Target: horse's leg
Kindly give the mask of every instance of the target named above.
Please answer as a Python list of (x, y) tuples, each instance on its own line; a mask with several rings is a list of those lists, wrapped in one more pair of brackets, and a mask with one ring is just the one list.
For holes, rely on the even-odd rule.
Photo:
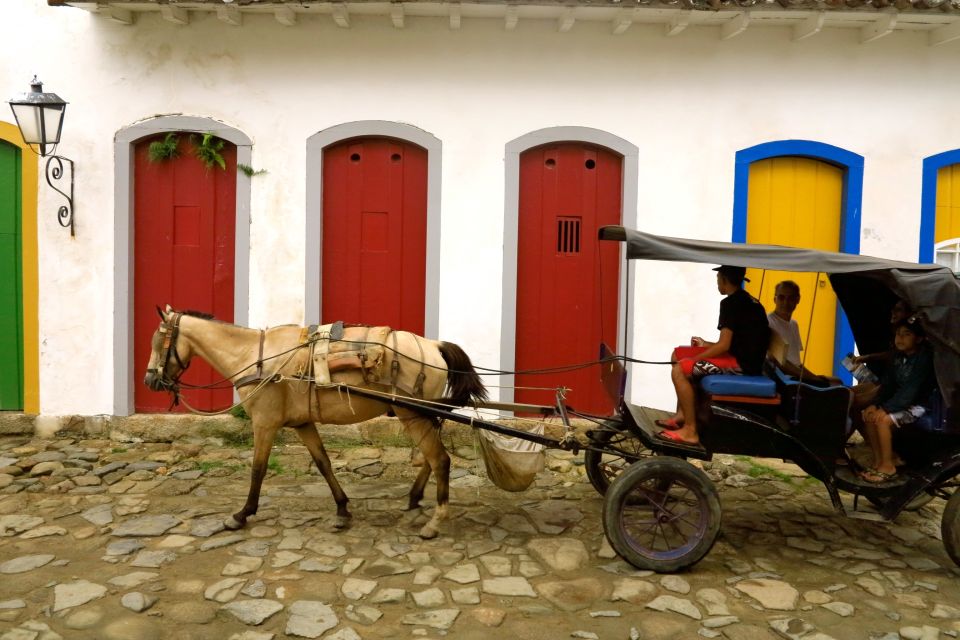
[(310, 423), (305, 423), (295, 427), (297, 434), (310, 453), (314, 461), (330, 488), (337, 506), (337, 514), (334, 524), (335, 528), (346, 528), (352, 516), (347, 507), (348, 498), (335, 476), (329, 457), (314, 424)]
[(431, 466), (425, 462), (420, 465), (420, 470), (410, 490), (409, 497), (408, 510), (413, 510), (419, 506), (424, 494), (424, 490), (431, 474)]
[(261, 486), (266, 474), (270, 453), (279, 425), (261, 426), (254, 424), (254, 452), (251, 471), (251, 480), (247, 500), (242, 510), (227, 518), (224, 522), (226, 529), (235, 530), (244, 527), (249, 516), (257, 513)]
[(431, 470), (436, 476), (437, 490), (437, 506), (433, 516), (421, 529), (419, 534), (422, 538), (429, 539), (437, 537), (441, 522), (448, 517), (450, 459), (440, 439), (440, 423), (435, 419), (413, 414), (401, 417), (409, 434), (424, 455), (427, 463), (424, 467), (429, 469), (425, 474), (423, 468), (415, 481), (410, 496), (412, 505), (418, 486), (420, 495)]

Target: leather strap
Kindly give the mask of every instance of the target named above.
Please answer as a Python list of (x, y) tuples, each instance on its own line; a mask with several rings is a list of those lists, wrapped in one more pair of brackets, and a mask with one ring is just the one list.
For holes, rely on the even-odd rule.
[(258, 361), (256, 363), (257, 369), (256, 373), (241, 377), (234, 383), (234, 387), (238, 389), (244, 386), (260, 382), (263, 378), (263, 357), (265, 334), (265, 330), (260, 330)]

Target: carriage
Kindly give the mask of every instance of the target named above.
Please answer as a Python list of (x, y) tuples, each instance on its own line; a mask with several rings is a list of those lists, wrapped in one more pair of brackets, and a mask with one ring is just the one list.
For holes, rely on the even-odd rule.
[[(331, 344), (371, 344), (368, 334), (348, 340), (341, 325), (318, 328), (278, 327), (267, 332), (254, 330), (205, 324), (170, 309), (162, 313), (145, 381), (152, 389), (180, 392), (180, 377), (193, 355), (200, 355), (235, 385), (254, 423), (255, 445), (250, 493), (243, 509), (226, 520), (227, 527), (239, 529), (256, 510), (270, 447), (279, 427), (295, 427), (330, 486), (337, 505), (336, 527), (348, 524), (347, 498), (337, 482), (313, 422), (352, 423), (392, 410), (402, 420), (427, 460), (410, 491), (410, 508), (418, 506), (431, 471), (437, 475), (437, 509), (420, 536), (434, 537), (447, 511), (449, 460), (439, 439), (439, 425), (446, 419), (541, 446), (584, 453), (588, 479), (603, 497), (603, 526), (612, 548), (635, 567), (668, 573), (694, 565), (710, 551), (720, 531), (721, 507), (717, 489), (697, 463), (722, 453), (788, 460), (824, 484), (835, 509), (844, 516), (889, 520), (936, 497), (947, 501), (942, 520), (943, 542), (950, 557), (960, 566), (960, 281), (945, 267), (783, 247), (665, 238), (615, 226), (600, 229), (600, 240), (623, 242), (627, 260), (679, 261), (827, 274), (862, 353), (886, 350), (890, 332), (885, 320), (896, 299), (905, 299), (919, 313), (934, 351), (934, 363), (940, 394), (929, 424), (896, 444), (906, 464), (895, 483), (863, 483), (849, 466), (837, 464), (844, 457), (853, 392), (844, 385), (820, 386), (790, 376), (771, 361), (762, 376), (709, 376), (701, 381), (697, 410), (701, 444), (694, 446), (658, 438), (655, 422), (667, 413), (626, 401), (627, 359), (601, 345), (598, 362), (603, 385), (617, 406), (613, 416), (592, 416), (574, 411), (559, 392), (553, 407), (486, 402), (484, 389), (468, 357), (456, 346), (409, 335), (380, 339), (377, 365), (391, 373), (375, 379), (365, 367), (373, 357), (362, 350), (358, 367), (318, 371), (318, 347), (326, 359)], [(559, 439), (456, 409), (464, 406), (560, 418), (565, 430)], [(571, 417), (587, 418), (594, 426), (582, 434), (572, 426)], [(210, 348), (210, 341), (239, 340), (235, 349)], [(840, 491), (854, 494), (852, 510), (840, 499)], [(858, 509), (861, 496), (875, 506), (877, 511)]]

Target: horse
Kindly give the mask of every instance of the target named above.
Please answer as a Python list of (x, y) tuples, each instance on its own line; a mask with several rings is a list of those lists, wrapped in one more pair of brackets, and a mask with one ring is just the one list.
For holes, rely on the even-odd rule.
[[(392, 411), (423, 455), (425, 461), (409, 492), (408, 510), (418, 508), (431, 472), (437, 476), (436, 511), (418, 534), (425, 539), (435, 538), (448, 514), (450, 459), (440, 439), (441, 420), (390, 404), (388, 394), (418, 397), (460, 407), (486, 400), (487, 392), (465, 351), (453, 343), (432, 340), (404, 331), (389, 331), (378, 345), (379, 371), (391, 374), (378, 377), (375, 371), (364, 367), (335, 370), (331, 365), (328, 385), (311, 380), (313, 347), (320, 341), (304, 339), (308, 332), (295, 325), (278, 326), (260, 331), (215, 320), (211, 315), (193, 311), (175, 311), (168, 305), (164, 311), (156, 307), (162, 321), (153, 336), (144, 384), (154, 391), (167, 391), (179, 398), (181, 376), (194, 357), (200, 357), (234, 386), (251, 421), (254, 435), (254, 449), (248, 498), (240, 511), (226, 518), (224, 525), (232, 531), (244, 527), (249, 516), (257, 513), (260, 491), (277, 431), (287, 426), (294, 429), (328, 484), (336, 504), (335, 529), (347, 528), (352, 516), (348, 508), (348, 498), (337, 480), (315, 423), (343, 425), (365, 421)], [(350, 387), (385, 393), (383, 401), (350, 393)]]

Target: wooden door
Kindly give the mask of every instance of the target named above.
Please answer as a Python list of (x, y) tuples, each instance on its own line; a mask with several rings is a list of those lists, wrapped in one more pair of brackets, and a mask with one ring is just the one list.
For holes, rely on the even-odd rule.
[[(159, 412), (168, 410), (170, 399), (167, 394), (152, 392), (141, 383), (149, 357), (151, 336), (160, 322), (154, 306), (170, 304), (177, 309), (190, 309), (213, 313), (218, 320), (233, 322), (236, 203), (236, 147), (228, 143), (220, 150), (227, 166), (207, 168), (194, 154), (195, 141), (189, 133), (180, 134), (179, 157), (154, 163), (148, 156), (149, 143), (163, 136), (141, 140), (135, 146), (134, 201), (134, 310), (135, 406), (137, 412)], [(232, 404), (232, 387), (215, 390), (186, 390), (185, 395), (194, 407), (206, 410), (222, 409)], [(221, 378), (205, 363), (196, 358), (182, 380), (194, 384), (211, 384)]]
[(384, 325), (423, 335), (425, 310), (427, 194), (427, 151), (414, 144), (387, 138), (364, 138), (346, 141), (325, 149), (323, 158), (322, 267), (322, 323), (342, 321), (372, 325)]
[(23, 355), (23, 326), (21, 223), (21, 160), (20, 149), (0, 140), (0, 410), (22, 411), (23, 407), (24, 360)]
[[(618, 310), (619, 244), (597, 242), (597, 231), (600, 226), (621, 224), (622, 157), (605, 149), (581, 143), (561, 143), (535, 148), (522, 153), (520, 160), (515, 368), (520, 372), (597, 361), (601, 340), (616, 350)], [(516, 401), (525, 403), (554, 404), (554, 392), (522, 387), (569, 387), (567, 402), (576, 409), (605, 415), (614, 408), (600, 384), (600, 368), (595, 367), (538, 375), (516, 375)]]
[(939, 168), (937, 179), (935, 233), (935, 262), (949, 267), (956, 273), (960, 273), (960, 164), (954, 164)]
[[(747, 243), (773, 244), (829, 251), (839, 251), (843, 200), (844, 170), (832, 164), (809, 158), (786, 156), (757, 161), (750, 165), (747, 219)], [(798, 322), (805, 349), (801, 354), (808, 369), (819, 374), (833, 374), (837, 303), (836, 298), (826, 274), (777, 272), (749, 269), (747, 275), (751, 280), (746, 289), (761, 301), (768, 312), (774, 309), (774, 286), (782, 280), (791, 279), (800, 285), (801, 300), (792, 317)]]

